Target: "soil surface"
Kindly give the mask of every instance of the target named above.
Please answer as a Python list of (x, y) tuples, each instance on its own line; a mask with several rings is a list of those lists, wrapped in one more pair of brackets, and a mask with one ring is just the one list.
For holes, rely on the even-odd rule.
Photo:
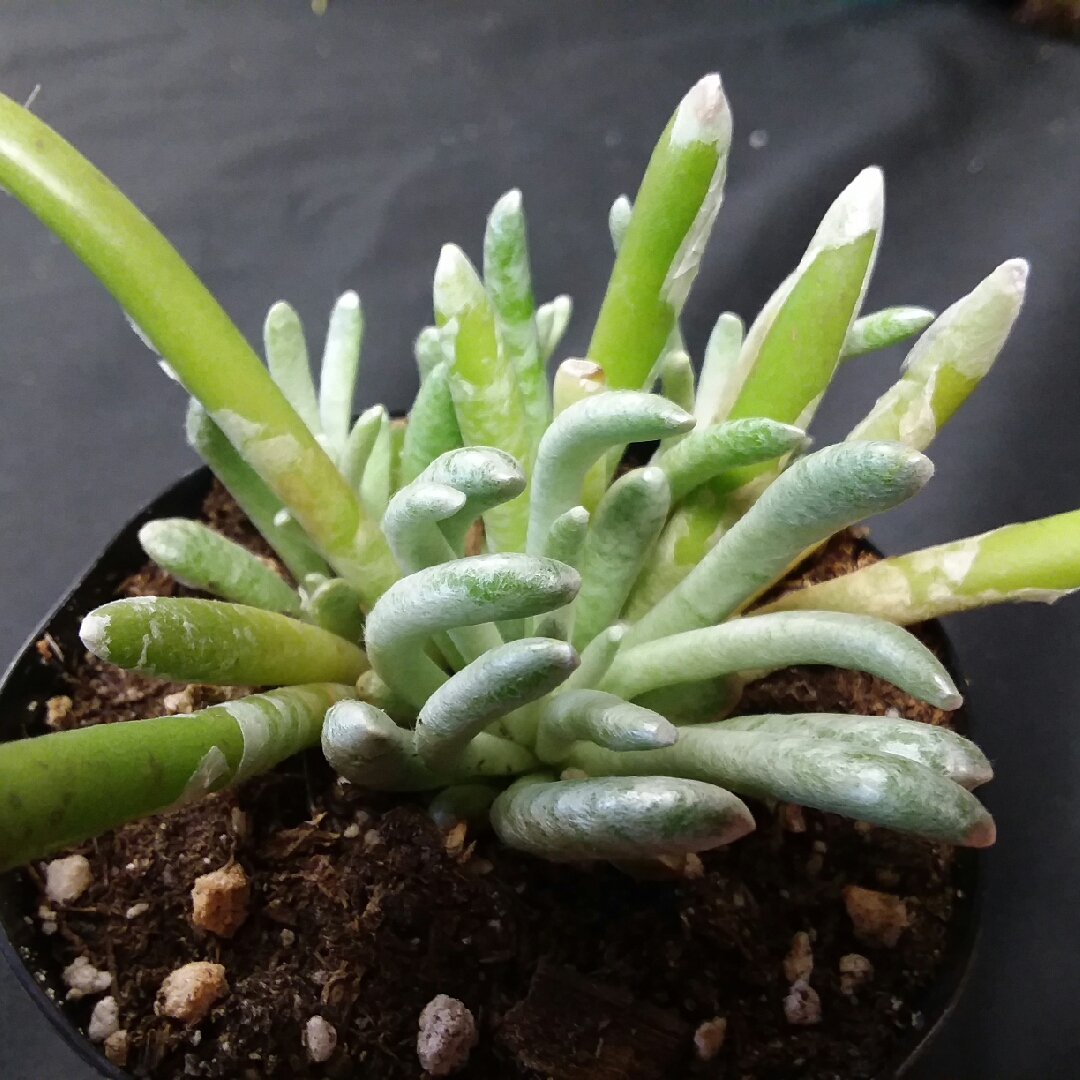
[[(50, 916), (58, 926), (40, 945), (66, 964), (81, 956), (109, 973), (129, 1045), (126, 1070), (137, 1077), (289, 1078), (361, 1076), (381, 1080), (414, 1080), (424, 1075), (416, 1054), (418, 1016), (437, 993), (461, 999), (475, 1017), (480, 1039), (459, 1076), (473, 1080), (664, 1080), (696, 1076), (743, 1080), (826, 1080), (869, 1077), (911, 1042), (923, 1025), (922, 1000), (955, 934), (956, 870), (951, 849), (804, 809), (753, 805), (757, 832), (657, 880), (638, 880), (608, 865), (556, 866), (503, 849), (488, 831), (439, 831), (416, 799), (371, 795), (337, 780), (314, 752), (269, 775), (164, 817), (138, 822), (75, 849), (89, 859), (94, 883), (75, 904)], [(951, 719), (869, 675), (810, 667), (782, 671), (747, 687), (741, 710), (888, 712), (940, 724)], [(70, 705), (55, 708), (57, 727), (118, 721), (213, 703), (243, 691), (180, 686), (126, 674), (83, 655), (68, 670)], [(170, 971), (195, 959), (224, 965), (229, 991), (200, 1023), (190, 1026), (154, 1013), (157, 990)], [(251, 886), (250, 913), (233, 937), (224, 940), (191, 924), (195, 878), (234, 863), (243, 867)], [(852, 884), (901, 899), (908, 923), (892, 948), (857, 937), (843, 891)], [(860, 535), (848, 531), (792, 574), (799, 582), (834, 576), (875, 558)], [(208, 498), (204, 520), (266, 555), (257, 538), (219, 489)], [(313, 1015), (334, 1025), (338, 1045), (327, 1062), (315, 1064), (304, 1046), (303, 1031)], [(148, 566), (124, 583), (121, 594), (182, 592), (162, 571)], [(97, 997), (65, 1006), (84, 1031)], [(716, 1020), (697, 1040), (717, 1050), (707, 1062), (694, 1049), (698, 1026)], [(940, 648), (937, 628), (927, 627), (923, 639)]]

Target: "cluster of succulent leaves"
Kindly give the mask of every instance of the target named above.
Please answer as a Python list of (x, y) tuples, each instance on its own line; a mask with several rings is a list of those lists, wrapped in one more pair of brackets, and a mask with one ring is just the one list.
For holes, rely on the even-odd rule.
[[(831, 205), (801, 260), (748, 329), (730, 312), (718, 317), (695, 378), (678, 323), (722, 198), (732, 122), (718, 76), (709, 75), (688, 91), (660, 138), (635, 199), (616, 199), (609, 222), (616, 260), (585, 359), (564, 359), (550, 387), (546, 369), (570, 317), (569, 297), (534, 305), (520, 192), (501, 197), (487, 222), (481, 275), (457, 246), (444, 246), (434, 276), (434, 322), (415, 341), (422, 385), (406, 421), (376, 405), (351, 422), (364, 322), (356, 293), (344, 294), (332, 310), (316, 391), (299, 316), (282, 302), (268, 312), (264, 365), (170, 245), (108, 181), (46, 126), (11, 102), (0, 102), (0, 182), (63, 238), (112, 292), (163, 367), (192, 394), (187, 437), (269, 543), (296, 585), (241, 547), (191, 520), (152, 521), (139, 534), (148, 555), (183, 582), (223, 599), (139, 597), (110, 603), (86, 616), (81, 638), (94, 655), (128, 669), (178, 681), (273, 688), (195, 713), (57, 733), (0, 747), (0, 864), (13, 865), (89, 835), (242, 780), (320, 741), (329, 763), (354, 785), (431, 794), (438, 821), (487, 815), (505, 843), (551, 859), (668, 860), (733, 841), (754, 827), (743, 798), (789, 801), (946, 842), (979, 846), (993, 842), (994, 822), (970, 790), (992, 776), (984, 754), (951, 730), (892, 716), (734, 715), (745, 680), (794, 664), (827, 664), (872, 673), (942, 710), (961, 703), (948, 671), (903, 625), (1003, 599), (1051, 599), (1080, 585), (1077, 514), (1065, 514), (888, 560), (754, 607), (756, 600), (833, 533), (916, 495), (934, 470), (922, 451), (991, 366), (1021, 308), (1027, 264), (1007, 261), (939, 317), (919, 307), (860, 313), (880, 239), (884, 193), (878, 169), (862, 171)], [(919, 334), (897, 381), (843, 443), (811, 451), (805, 430), (841, 362)], [(656, 443), (649, 464), (618, 473), (626, 445)]]

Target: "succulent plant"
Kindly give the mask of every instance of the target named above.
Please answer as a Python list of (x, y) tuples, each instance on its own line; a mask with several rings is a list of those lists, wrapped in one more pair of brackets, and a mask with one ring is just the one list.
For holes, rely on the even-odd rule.
[[(828, 209), (804, 256), (745, 333), (737, 315), (719, 315), (696, 377), (678, 323), (722, 199), (732, 123), (718, 75), (707, 75), (685, 95), (660, 138), (635, 199), (617, 198), (608, 221), (617, 256), (586, 357), (562, 360), (550, 389), (546, 370), (571, 314), (569, 298), (534, 305), (521, 193), (507, 192), (487, 219), (482, 275), (455, 245), (444, 246), (434, 274), (434, 322), (415, 339), (421, 386), (406, 422), (375, 406), (351, 422), (363, 326), (359, 298), (349, 291), (333, 307), (316, 391), (299, 317), (286, 303), (271, 307), (265, 326), (266, 367), (166, 240), (99, 172), (45, 125), (9, 100), (0, 101), (0, 182), (73, 248), (116, 298), (139, 334), (192, 396), (187, 436), (272, 547), (296, 586), (251, 553), (194, 521), (152, 521), (139, 535), (148, 554), (182, 582), (223, 599), (141, 597), (110, 602), (85, 617), (81, 638), (95, 656), (134, 671), (181, 681), (272, 688), (195, 713), (61, 732), (0, 746), (0, 865), (12, 866), (131, 819), (219, 790), (318, 743), (341, 776), (366, 788), (429, 793), (437, 821), (488, 816), (504, 843), (555, 860), (676, 858), (737, 840), (755, 825), (742, 797), (789, 801), (949, 843), (983, 846), (994, 841), (994, 822), (970, 791), (992, 775), (978, 747), (948, 729), (889, 716), (735, 715), (744, 681), (793, 664), (826, 664), (869, 672), (944, 710), (962, 701), (948, 671), (903, 625), (998, 600), (1051, 600), (1080, 586), (1080, 511), (895, 558), (754, 607), (756, 601), (835, 532), (915, 496), (934, 471), (923, 450), (992, 365), (1021, 307), (1027, 267), (1009, 260), (937, 318), (921, 307), (860, 313), (882, 230), (883, 176), (872, 167), (859, 174)], [(897, 380), (844, 442), (810, 452), (805, 430), (841, 361), (920, 334)], [(648, 464), (620, 471), (627, 445), (655, 442)]]

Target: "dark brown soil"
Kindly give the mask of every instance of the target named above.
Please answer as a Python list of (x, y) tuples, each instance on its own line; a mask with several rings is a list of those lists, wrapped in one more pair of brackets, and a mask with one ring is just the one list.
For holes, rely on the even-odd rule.
[[(501, 848), (490, 833), (441, 835), (415, 799), (371, 795), (336, 781), (319, 756), (311, 753), (268, 776), (175, 813), (128, 826), (77, 849), (91, 861), (95, 882), (42, 945), (67, 962), (82, 954), (110, 973), (131, 1047), (126, 1070), (140, 1077), (296, 1078), (352, 1076), (396, 1080), (423, 1076), (415, 1052), (418, 1014), (436, 993), (460, 998), (475, 1015), (481, 1038), (461, 1076), (473, 1080), (666, 1080), (691, 1076), (753, 1080), (826, 1080), (870, 1077), (921, 1028), (920, 1003), (951, 938), (955, 891), (952, 850), (810, 811), (756, 805), (757, 832), (729, 848), (705, 855), (689, 876), (641, 882), (603, 864), (582, 868), (550, 865)], [(868, 676), (814, 667), (780, 672), (746, 688), (745, 711), (835, 709), (904, 715), (939, 723), (950, 719)], [(116, 721), (166, 712), (164, 697), (184, 688), (124, 674), (83, 656), (72, 667), (68, 725)], [(195, 878), (236, 860), (252, 882), (251, 912), (232, 940), (221, 940), (192, 926), (190, 892)], [(155, 994), (167, 973), (193, 959), (223, 963), (231, 992), (193, 1029), (153, 1014)], [(841, 893), (850, 883), (904, 897), (911, 923), (891, 950), (857, 941)], [(816, 1026), (794, 1026), (785, 1020), (785, 958), (797, 931), (809, 932), (822, 1019)], [(832, 576), (873, 557), (863, 540), (849, 532), (814, 557), (809, 576)], [(302, 1044), (303, 1025), (317, 1014), (337, 1028), (338, 1049), (326, 1065), (312, 1064)], [(728, 1021), (724, 1046), (708, 1065), (695, 1059), (693, 1035), (697, 1026), (719, 1016)], [(854, 952), (871, 959), (874, 977), (853, 995), (840, 991), (840, 958)], [(235, 512), (216, 494), (207, 519), (237, 539), (252, 539)], [(127, 593), (176, 588), (161, 572), (149, 567), (124, 583)], [(221, 698), (222, 691), (199, 687), (192, 691), (195, 708)], [(67, 1006), (78, 1024), (86, 1024), (92, 1001)]]

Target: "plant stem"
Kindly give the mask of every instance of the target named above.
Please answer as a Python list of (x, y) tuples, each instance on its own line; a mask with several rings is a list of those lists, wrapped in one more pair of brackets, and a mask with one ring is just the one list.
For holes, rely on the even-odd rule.
[(317, 744), (326, 708), (353, 693), (346, 685), (318, 684), (286, 688), (229, 702), (191, 714), (88, 727), (0, 744), (0, 872), (143, 817), (172, 808), (267, 770), (298, 751)]
[(1080, 588), (1080, 510), (1041, 519), (1010, 525), (979, 535), (881, 561), (832, 580), (784, 594), (760, 611), (803, 610), (809, 609), (863, 613), (903, 625), (957, 612), (1009, 601), (1035, 601), (1051, 603)]
[(396, 576), (396, 568), (375, 522), (367, 519), (350, 489), (229, 318), (165, 238), (98, 170), (44, 123), (6, 97), (0, 96), (0, 183), (57, 234), (92, 271), (142, 329), (188, 391), (202, 403), (213, 420), (293, 515), (323, 554), (370, 604)]
[(664, 348), (688, 293), (721, 202), (731, 133), (731, 117), (718, 75), (709, 75), (698, 82), (683, 98), (655, 148), (635, 198), (588, 351), (588, 358), (602, 366), (609, 387), (642, 390)]
[(313, 572), (327, 576), (331, 573), (329, 565), (313, 548), (297, 522), (291, 518), (279, 525), (276, 520), (283, 507), (282, 503), (250, 466), (246, 463), (196, 399), (191, 399), (186, 417), (186, 433), (188, 442), (203, 459), (258, 530), (279, 556), (297, 582)]
[(258, 686), (329, 682), (353, 683), (369, 666), (363, 650), (325, 630), (273, 612), (210, 600), (146, 596), (120, 600), (99, 607), (85, 617), (79, 631), (83, 642), (95, 656), (129, 670), (175, 681), (227, 685)]
[(139, 532), (139, 541), (147, 555), (184, 585), (212, 593), (238, 603), (299, 617), (301, 609), (299, 596), (277, 573), (249, 551), (196, 521), (174, 518), (150, 521)]

